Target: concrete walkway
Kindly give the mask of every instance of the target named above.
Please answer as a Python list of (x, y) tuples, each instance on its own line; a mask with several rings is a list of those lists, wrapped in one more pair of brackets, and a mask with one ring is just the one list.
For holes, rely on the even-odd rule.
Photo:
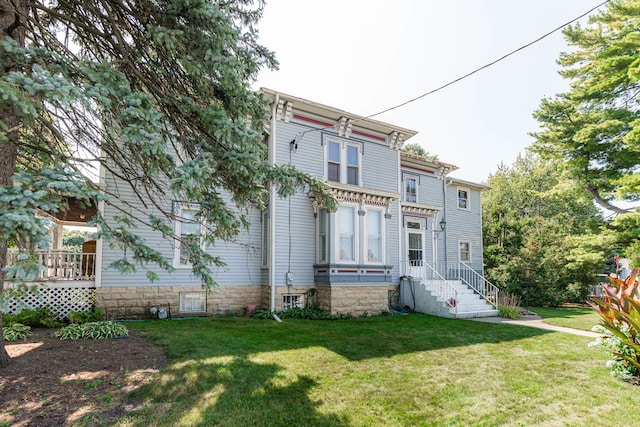
[(596, 338), (602, 335), (595, 332), (582, 330), (571, 328), (552, 325), (545, 323), (540, 316), (534, 314), (532, 315), (524, 315), (519, 319), (516, 320), (499, 317), (495, 317), (473, 318), (469, 320), (491, 323), (511, 324), (531, 327), (558, 332), (562, 332), (595, 338)]

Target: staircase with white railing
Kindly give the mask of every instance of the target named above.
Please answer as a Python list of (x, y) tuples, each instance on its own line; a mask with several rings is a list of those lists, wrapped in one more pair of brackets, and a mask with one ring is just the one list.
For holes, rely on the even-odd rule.
[(406, 268), (407, 274), (401, 281), (401, 285), (405, 290), (402, 295), (411, 295), (412, 299), (408, 304), (416, 311), (441, 317), (456, 318), (465, 318), (498, 316), (497, 299), (498, 288), (492, 284), (466, 264), (462, 263), (433, 265), (422, 263), (413, 262)]

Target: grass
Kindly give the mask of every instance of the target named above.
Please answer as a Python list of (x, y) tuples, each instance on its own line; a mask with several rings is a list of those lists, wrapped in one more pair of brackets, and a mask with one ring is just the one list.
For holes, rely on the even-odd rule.
[(590, 331), (594, 325), (599, 324), (600, 318), (593, 308), (587, 307), (571, 307), (551, 308), (531, 307), (530, 311), (534, 312), (542, 317), (546, 323), (558, 326), (569, 327), (577, 329), (586, 330)]
[(172, 363), (154, 377), (153, 381), (131, 396), (141, 402), (140, 409), (126, 414), (119, 426), (436, 426), (600, 425), (603, 419), (610, 425), (640, 425), (636, 412), (640, 404), (638, 388), (610, 377), (605, 367), (605, 355), (586, 347), (590, 338), (520, 326), (435, 318), (430, 316), (414, 314), (407, 316), (363, 318), (346, 321), (318, 321), (288, 320), (282, 323), (236, 317), (136, 323), (127, 326), (142, 330), (149, 338), (166, 347)]

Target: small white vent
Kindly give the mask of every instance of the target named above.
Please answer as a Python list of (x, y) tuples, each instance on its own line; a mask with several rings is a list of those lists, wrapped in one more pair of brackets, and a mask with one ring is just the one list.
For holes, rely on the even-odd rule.
[(304, 308), (304, 294), (282, 294), (282, 310), (285, 311), (294, 308), (300, 308), (300, 309)]
[(206, 312), (206, 291), (199, 291), (195, 292), (180, 292), (180, 304), (179, 311), (182, 313), (202, 313)]

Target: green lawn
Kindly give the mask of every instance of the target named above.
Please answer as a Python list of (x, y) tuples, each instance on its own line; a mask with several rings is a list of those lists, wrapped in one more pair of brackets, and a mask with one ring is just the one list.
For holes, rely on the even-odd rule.
[(590, 331), (592, 327), (598, 324), (600, 317), (593, 308), (588, 307), (584, 308), (576, 307), (548, 308), (533, 307), (529, 309), (542, 317), (546, 323), (558, 326), (568, 327)]
[(140, 402), (140, 408), (124, 417), (119, 425), (138, 426), (503, 426), (610, 425), (639, 425), (640, 389), (611, 377), (605, 367), (605, 355), (587, 347), (590, 338), (520, 326), (435, 318), (414, 313), (408, 316), (379, 317), (340, 321), (287, 320), (281, 323), (236, 317), (130, 323), (130, 327), (144, 331), (149, 338), (166, 347), (172, 362), (147, 385), (133, 395)]

